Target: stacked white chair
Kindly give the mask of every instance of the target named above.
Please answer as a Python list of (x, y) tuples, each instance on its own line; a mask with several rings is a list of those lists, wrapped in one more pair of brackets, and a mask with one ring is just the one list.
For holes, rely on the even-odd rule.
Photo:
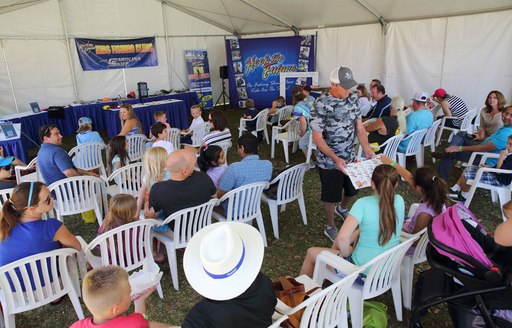
[(362, 327), (363, 312), (363, 301), (369, 299), (376, 297), (391, 289), (394, 303), (397, 320), (402, 322), (402, 302), (400, 280), (400, 270), (402, 261), (405, 254), (412, 244), (417, 240), (419, 236), (415, 236), (407, 240), (376, 257), (362, 266), (358, 267), (346, 261), (329, 251), (324, 251), (319, 254), (316, 261), (313, 278), (317, 284), (322, 285), (324, 279), (334, 282), (341, 278), (330, 268), (335, 268), (345, 273), (349, 274), (361, 268), (367, 272), (363, 285), (355, 283), (352, 287), (349, 295), (349, 299), (352, 327), (358, 328)]
[[(15, 328), (15, 314), (35, 309), (68, 295), (72, 303), (78, 319), (85, 319), (79, 300), (80, 290), (76, 258), (78, 254), (76, 250), (69, 248), (62, 248), (52, 251), (33, 255), (6, 265), (0, 268), (0, 299), (5, 327), (10, 328)], [(31, 282), (30, 276), (34, 277)]]
[[(279, 318), (278, 322), (282, 322), (287, 318), (298, 311), (304, 308), (300, 323), (300, 328), (343, 327), (347, 327), (347, 309), (346, 305), (349, 292), (354, 282), (363, 269), (359, 268), (350, 273), (345, 277), (322, 290), (313, 293), (302, 303), (286, 312), (284, 318)], [(297, 278), (298, 281), (302, 276)]]
[(417, 169), (423, 166), (422, 158), (421, 154), (423, 153), (423, 149), (422, 142), (428, 130), (429, 129), (423, 129), (414, 132), (408, 136), (404, 138), (402, 142), (406, 140), (409, 140), (407, 147), (405, 152), (397, 152), (398, 163), (403, 167), (406, 167), (406, 156), (416, 156)]
[(247, 127), (247, 123), (250, 122), (254, 122), (255, 120), (256, 126), (254, 131), (255, 133), (262, 132), (263, 132), (267, 144), (270, 144), (269, 139), (268, 132), (266, 128), (267, 122), (268, 113), (268, 109), (264, 109), (259, 112), (255, 117), (251, 119), (247, 119), (241, 118), (240, 120), (239, 133), (239, 137), (241, 137), (244, 131), (248, 131)]
[(98, 169), (101, 176), (107, 177), (106, 169), (105, 168), (102, 157), (102, 152), (108, 147), (102, 142), (90, 142), (88, 143), (84, 143), (73, 148), (68, 152), (68, 155), (73, 158), (73, 162), (77, 168), (87, 171), (90, 171)]
[(451, 117), (445, 116), (440, 120), (442, 120), (436, 142), (436, 146), (439, 146), (443, 131), (446, 130), (452, 131), (447, 141), (450, 142), (454, 135), (460, 131), (463, 131), (471, 133), (473, 132), (473, 127), (472, 122), (479, 114), (480, 108), (474, 108), (469, 110), (466, 114), (462, 119), (462, 122), (460, 128), (454, 128), (445, 126), (447, 119), (461, 119), (460, 117)]
[(128, 194), (137, 197), (142, 186), (143, 168), (143, 163), (133, 163), (120, 168), (112, 173), (107, 180), (107, 184), (112, 182), (115, 184), (107, 186), (107, 193), (111, 196), (118, 194)]
[(165, 245), (174, 289), (179, 291), (178, 275), (176, 249), (185, 248), (195, 233), (211, 223), (212, 214), (214, 206), (218, 204), (218, 199), (213, 199), (199, 206), (197, 206), (181, 210), (167, 217), (160, 225), (165, 225), (174, 222), (174, 229), (172, 234), (167, 233), (165, 232), (153, 231), (153, 236)]
[(296, 152), (298, 147), (298, 142), (300, 138), (300, 127), (299, 122), (295, 120), (291, 120), (282, 127), (278, 126), (272, 127), (271, 159), (275, 157), (275, 144), (278, 142), (282, 142), (285, 156), (285, 161), (289, 164), (289, 151), (288, 144), (291, 143), (293, 144), (292, 152)]
[(268, 204), (275, 238), (279, 240), (278, 211), (278, 207), (281, 206), (281, 212), (284, 211), (286, 204), (298, 200), (300, 210), (304, 225), (307, 225), (307, 219), (306, 210), (303, 192), (303, 183), (305, 172), (309, 169), (309, 165), (306, 163), (299, 164), (285, 171), (280, 174), (270, 182), (270, 185), (277, 184), (276, 199), (272, 199), (264, 193), (262, 195), (262, 200)]
[(180, 140), (181, 134), (181, 130), (177, 128), (169, 128), (168, 130), (168, 134), (166, 140), (172, 143), (175, 150), (180, 149), (181, 145)]
[(203, 139), (210, 131), (210, 126), (208, 122), (207, 122), (200, 124), (189, 130), (189, 133), (192, 133), (191, 139), (192, 141), (192, 147), (200, 147)]
[[(88, 244), (84, 244), (83, 239), (79, 238), (83, 246), (83, 250), (88, 263), (94, 268), (110, 265), (110, 264), (120, 266), (129, 272), (142, 267), (146, 256), (153, 260), (151, 228), (159, 223), (157, 220), (149, 219), (129, 223), (105, 232), (98, 236)], [(99, 246), (101, 254), (99, 257), (92, 254), (92, 250)], [(160, 297), (163, 298), (163, 294), (160, 282), (157, 286), (157, 291)]]
[(130, 162), (139, 162), (142, 160), (146, 147), (147, 138), (145, 135), (141, 134), (136, 134), (128, 136), (127, 135), (126, 139), (128, 143), (128, 155)]
[(427, 228), (425, 228), (415, 234), (409, 234), (401, 231), (401, 240), (404, 241), (410, 238), (419, 238), (417, 245), (415, 247), (411, 246), (414, 250), (412, 254), (406, 253), (402, 261), (401, 268), (401, 274), (400, 274), (403, 298), (403, 304), (406, 309), (411, 310), (412, 300), (412, 289), (414, 273), (414, 266), (424, 262), (427, 260), (426, 255), (426, 248), (428, 244), (428, 239)]
[(268, 187), (268, 182), (256, 182), (235, 189), (228, 192), (222, 197), (219, 199), (219, 203), (226, 202), (226, 216), (213, 211), (213, 217), (219, 221), (234, 221), (250, 223), (255, 219), (256, 219), (260, 233), (266, 248), (267, 242), (261, 210), (261, 199), (263, 190)]
[[(17, 185), (23, 182), (34, 182), (38, 181), (43, 182), (43, 180), (36, 166), (37, 164), (37, 157), (36, 156), (28, 165), (24, 166), (16, 166), (14, 167)], [(30, 169), (34, 169), (37, 171), (24, 175), (22, 173), (23, 171), (32, 170)]]
[(54, 205), (57, 219), (63, 223), (63, 216), (72, 215), (94, 210), (99, 225), (102, 225), (103, 214), (101, 208), (107, 209), (107, 202), (105, 184), (103, 180), (97, 177), (89, 176), (78, 176), (63, 179), (52, 183), (48, 188), (55, 196), (55, 203)]

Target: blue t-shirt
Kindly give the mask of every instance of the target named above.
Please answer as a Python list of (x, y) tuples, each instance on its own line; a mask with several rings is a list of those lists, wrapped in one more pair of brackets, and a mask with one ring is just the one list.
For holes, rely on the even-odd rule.
[(67, 178), (63, 172), (69, 169), (76, 169), (70, 157), (62, 147), (48, 143), (43, 143), (37, 155), (37, 165), (45, 182), (46, 185), (48, 186), (54, 182)]
[[(49, 219), (47, 220), (40, 220), (18, 223), (10, 232), (9, 236), (0, 243), (0, 266), (2, 266), (33, 255), (61, 248), (60, 243), (53, 240), (56, 233), (63, 223), (55, 219)], [(38, 272), (42, 268), (38, 265)], [(31, 282), (33, 284), (32, 276), (30, 276)]]
[[(422, 109), (414, 111), (406, 117), (406, 135), (408, 136), (414, 132), (422, 129), (429, 128), (433, 125), (434, 119), (432, 113), (428, 110)], [(410, 140), (408, 139), (401, 142), (398, 148), (398, 152), (405, 152), (407, 148), (408, 144)]]
[(270, 181), (272, 173), (272, 163), (267, 160), (260, 160), (258, 155), (248, 155), (239, 162), (237, 162), (230, 164), (221, 179), (219, 185), (219, 189), (227, 192), (242, 186), (252, 183), (264, 181)]
[(377, 118), (386, 116), (390, 116), (391, 100), (390, 96), (385, 95), (385, 96), (375, 103), (375, 104), (370, 110), (367, 116), (368, 119)]
[(78, 145), (89, 142), (103, 142), (103, 140), (97, 131), (88, 131), (81, 133), (77, 133), (76, 137), (77, 145)]
[(308, 107), (304, 101), (301, 101), (295, 105), (292, 114), (293, 119), (298, 120), (302, 115), (306, 120), (306, 130), (309, 130), (310, 112), (310, 107)]
[[(490, 141), (497, 148), (490, 152), (494, 153), (498, 153), (506, 148), (507, 144), (508, 137), (512, 134), (512, 126), (502, 126), (490, 136), (484, 140), (481, 144), (482, 145)], [(494, 158), (490, 158), (492, 159), (487, 159), (485, 164), (493, 167), (497, 165), (498, 159)]]
[(356, 218), (359, 224), (360, 234), (357, 244), (351, 256), (355, 264), (359, 266), (363, 265), (377, 256), (399, 244), (400, 240), (400, 233), (403, 224), (405, 212), (405, 206), (403, 198), (399, 195), (395, 195), (394, 204), (397, 217), (396, 228), (395, 232), (390, 239), (385, 245), (381, 246), (378, 241), (379, 227), (379, 196), (374, 195), (361, 198), (356, 201), (352, 207), (349, 213)]

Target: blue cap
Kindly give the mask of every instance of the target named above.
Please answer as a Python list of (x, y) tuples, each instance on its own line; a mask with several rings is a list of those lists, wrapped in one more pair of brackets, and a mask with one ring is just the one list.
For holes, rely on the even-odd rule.
[(9, 165), (14, 161), (14, 157), (11, 156), (9, 157), (0, 158), (0, 167), (3, 167)]
[(79, 126), (85, 124), (92, 124), (92, 120), (88, 117), (82, 117), (78, 120), (78, 124)]

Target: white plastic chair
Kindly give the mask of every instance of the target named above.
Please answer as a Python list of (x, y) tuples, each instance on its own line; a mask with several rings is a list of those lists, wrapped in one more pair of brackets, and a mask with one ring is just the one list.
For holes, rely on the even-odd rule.
[(226, 202), (226, 216), (216, 212), (212, 214), (215, 219), (219, 221), (236, 221), (250, 223), (255, 219), (256, 219), (260, 233), (266, 248), (267, 242), (261, 210), (261, 201), (263, 189), (268, 187), (268, 182), (257, 182), (242, 186), (228, 192), (222, 197), (219, 199), (219, 203)]
[(456, 133), (460, 131), (464, 131), (472, 133), (473, 131), (473, 127), (472, 122), (475, 117), (479, 114), (480, 108), (473, 108), (466, 113), (463, 118), (461, 125), (459, 129), (450, 127), (446, 127), (445, 124), (447, 119), (461, 119), (462, 117), (443, 116), (442, 120), (437, 138), (436, 145), (437, 146), (439, 145), (442, 135), (443, 131), (446, 130), (452, 131), (447, 141), (450, 142), (452, 138)]
[[(278, 322), (282, 322), (291, 315), (304, 308), (300, 323), (300, 328), (333, 327), (347, 327), (347, 310), (346, 305), (349, 292), (354, 282), (363, 269), (359, 268), (323, 290), (317, 291), (310, 295), (309, 298), (285, 313), (285, 319), (279, 318)], [(301, 276), (296, 279), (301, 282), (304, 278), (310, 280), (307, 276)]]
[(306, 210), (303, 192), (303, 181), (305, 172), (309, 169), (309, 165), (306, 163), (299, 164), (285, 171), (280, 174), (270, 182), (270, 185), (277, 184), (277, 188), (276, 199), (269, 198), (264, 192), (262, 195), (262, 200), (268, 204), (275, 238), (279, 239), (278, 211), (278, 207), (281, 206), (281, 212), (285, 210), (286, 204), (296, 200), (298, 200), (300, 210), (304, 225), (307, 225), (307, 219)]
[(181, 134), (181, 130), (177, 128), (170, 128), (166, 131), (168, 131), (168, 134), (166, 140), (172, 143), (175, 150), (180, 149), (181, 145), (180, 142)]
[[(352, 327), (362, 328), (363, 308), (363, 301), (369, 299), (376, 297), (391, 289), (394, 303), (397, 320), (402, 322), (402, 302), (400, 280), (400, 269), (403, 258), (405, 254), (412, 244), (417, 240), (419, 236), (415, 236), (407, 240), (387, 251), (381, 254), (365, 264), (361, 268), (368, 271), (363, 285), (355, 283), (352, 287), (349, 295), (349, 299)], [(345, 273), (349, 274), (360, 269), (353, 264), (328, 251), (323, 251), (318, 256), (315, 265), (314, 274), (313, 278), (317, 284), (321, 285), (324, 279), (334, 282), (341, 278), (330, 268), (335, 268)]]
[(266, 126), (268, 114), (268, 109), (264, 109), (259, 112), (255, 117), (251, 119), (247, 119), (241, 118), (240, 120), (239, 133), (239, 137), (241, 137), (244, 131), (248, 131), (247, 128), (247, 123), (250, 122), (256, 121), (256, 126), (254, 132), (257, 133), (261, 131), (263, 132), (266, 140), (267, 144), (270, 144), (268, 134), (268, 130), (267, 132)]
[(281, 108), (278, 113), (278, 126), (282, 126), (281, 123), (283, 121), (289, 120), (291, 117), (293, 112), (294, 106), (292, 105), (288, 105)]
[(189, 130), (189, 133), (192, 133), (191, 137), (192, 143), (191, 147), (200, 147), (203, 139), (210, 131), (210, 126), (208, 122), (206, 122), (197, 125), (193, 128)]
[(106, 195), (105, 184), (103, 180), (97, 177), (89, 176), (75, 176), (57, 181), (48, 186), (49, 191), (56, 196), (54, 205), (57, 219), (63, 223), (63, 216), (82, 213), (90, 210), (94, 210), (99, 225), (101, 225), (103, 217), (101, 204), (105, 210), (108, 208)]
[(11, 196), (14, 189), (15, 188), (10, 188), (8, 189), (1, 189), (0, 192), (0, 206), (4, 206), (2, 205), (7, 201), (8, 201)]
[(73, 148), (68, 152), (68, 155), (73, 158), (73, 162), (77, 168), (87, 171), (91, 171), (97, 169), (99, 170), (101, 176), (107, 177), (106, 169), (105, 168), (102, 157), (102, 151), (108, 147), (102, 142), (90, 142), (88, 143), (84, 143)]
[[(430, 147), (431, 153), (435, 152), (436, 134), (437, 130), (441, 123), (441, 120), (436, 120), (430, 128), (428, 129), (423, 141), (421, 149), (421, 163), (424, 163), (424, 148), (426, 147)], [(433, 162), (435, 162), (435, 158), (432, 158)]]
[[(72, 303), (78, 319), (85, 319), (79, 300), (80, 292), (76, 257), (79, 252), (70, 248), (62, 248), (52, 251), (33, 255), (6, 265), (0, 268), (0, 297), (5, 327), (10, 328), (15, 328), (15, 314), (31, 310), (57, 300), (67, 294)], [(12, 289), (9, 281), (12, 281)]]
[[(153, 262), (151, 228), (159, 223), (158, 220), (148, 219), (129, 223), (105, 232), (98, 236), (83, 248), (87, 261), (94, 268), (110, 265), (110, 264), (119, 266), (130, 272), (143, 266), (144, 258), (149, 257)], [(160, 282), (156, 287), (160, 298), (164, 298)], [(92, 252), (99, 244), (101, 256), (95, 256)]]
[(233, 147), (232, 146), (232, 144), (231, 140), (227, 140), (229, 141), (223, 141), (215, 143), (215, 145), (221, 147), (224, 153), (225, 157), (225, 161), (224, 165), (228, 165), (228, 161), (227, 156), (229, 148)]
[(174, 221), (174, 228), (173, 233), (153, 231), (153, 236), (165, 245), (174, 289), (179, 291), (178, 275), (176, 249), (185, 248), (195, 233), (211, 223), (212, 214), (214, 206), (218, 204), (218, 199), (211, 199), (211, 200), (201, 205), (181, 210), (167, 217), (160, 225), (166, 225), (173, 221)]
[[(497, 203), (498, 199), (500, 203), (500, 207), (507, 203), (511, 198), (512, 187), (512, 183), (508, 185), (496, 186), (484, 183), (480, 181), (482, 176), (484, 172), (505, 173), (511, 173), (510, 170), (501, 169), (485, 167), (480, 167), (477, 172), (475, 178), (472, 180), (468, 180), (467, 184), (471, 185), (468, 195), (465, 202), (466, 207), (470, 208), (469, 207), (477, 188), (482, 188), (491, 191), (492, 201)], [(484, 164), (487, 159), (492, 158), (499, 158), (499, 154), (493, 153), (473, 153), (468, 163), (473, 163), (477, 155), (482, 155), (480, 160), (480, 164)], [(505, 222), (506, 218), (502, 212), (503, 219)], [(473, 165), (479, 165), (478, 163)]]
[(271, 159), (275, 157), (275, 144), (278, 142), (282, 142), (285, 156), (285, 161), (289, 164), (289, 153), (288, 144), (293, 143), (292, 153), (296, 152), (298, 147), (298, 142), (300, 138), (300, 127), (299, 122), (295, 120), (291, 120), (282, 127), (276, 126), (272, 127)]
[(311, 132), (309, 137), (307, 154), (306, 157), (306, 163), (308, 163), (308, 165), (311, 161), (312, 151), (317, 149), (316, 144), (314, 144), (312, 136), (313, 134), (313, 132)]
[[(44, 182), (36, 166), (37, 164), (37, 157), (36, 156), (28, 165), (24, 166), (16, 166), (14, 167), (16, 179), (17, 184), (21, 184), (23, 182), (35, 182), (37, 181)], [(32, 169), (36, 169), (36, 171), (32, 173), (24, 175), (22, 175), (23, 170), (24, 171), (30, 170)]]
[(125, 166), (115, 171), (107, 178), (107, 183), (114, 182), (114, 185), (109, 185), (107, 189), (107, 193), (111, 196), (118, 194), (128, 194), (137, 197), (142, 186), (143, 168), (143, 163), (134, 163)]
[(423, 167), (422, 156), (421, 157), (420, 152), (422, 155), (423, 151), (422, 141), (428, 130), (429, 129), (423, 129), (414, 132), (408, 136), (401, 141), (410, 140), (404, 153), (398, 151), (397, 154), (398, 163), (403, 167), (406, 167), (406, 157), (409, 156), (416, 155), (416, 160), (417, 168)]
[(126, 139), (128, 143), (128, 153), (129, 159), (131, 163), (135, 162), (139, 162), (142, 160), (146, 147), (147, 138), (145, 135), (141, 134), (136, 134), (128, 136), (127, 135)]
[[(405, 134), (401, 133), (392, 137), (387, 140), (382, 144), (376, 147), (372, 146), (371, 147), (374, 151), (378, 149), (383, 149), (381, 148), (385, 147), (383, 152), (381, 153), (389, 157), (394, 161), (396, 161), (396, 159), (398, 147), (400, 143), (403, 139)], [(362, 148), (360, 145), (358, 148), (358, 153), (357, 157), (359, 161), (360, 160), (363, 159), (362, 152)]]
[(403, 300), (403, 304), (406, 309), (411, 310), (412, 300), (412, 289), (414, 273), (414, 266), (424, 262), (427, 260), (426, 255), (426, 248), (429, 242), (428, 240), (427, 227), (415, 234), (409, 234), (405, 232), (401, 231), (401, 240), (404, 241), (412, 237), (418, 236), (419, 240), (417, 244), (414, 248), (414, 252), (411, 254), (406, 253), (402, 261), (401, 268), (401, 275), (400, 273)]

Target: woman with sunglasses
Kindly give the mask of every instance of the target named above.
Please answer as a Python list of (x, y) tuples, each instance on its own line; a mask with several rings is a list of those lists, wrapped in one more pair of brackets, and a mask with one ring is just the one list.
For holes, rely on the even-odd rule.
[(53, 207), (53, 200), (50, 192), (46, 186), (40, 182), (25, 182), (16, 186), (13, 191), (10, 199), (4, 203), (0, 216), (0, 266), (2, 266), (35, 254), (51, 251), (63, 247), (70, 247), (81, 251), (81, 245), (77, 238), (59, 221), (55, 219), (42, 220), (42, 214), (50, 211)]

